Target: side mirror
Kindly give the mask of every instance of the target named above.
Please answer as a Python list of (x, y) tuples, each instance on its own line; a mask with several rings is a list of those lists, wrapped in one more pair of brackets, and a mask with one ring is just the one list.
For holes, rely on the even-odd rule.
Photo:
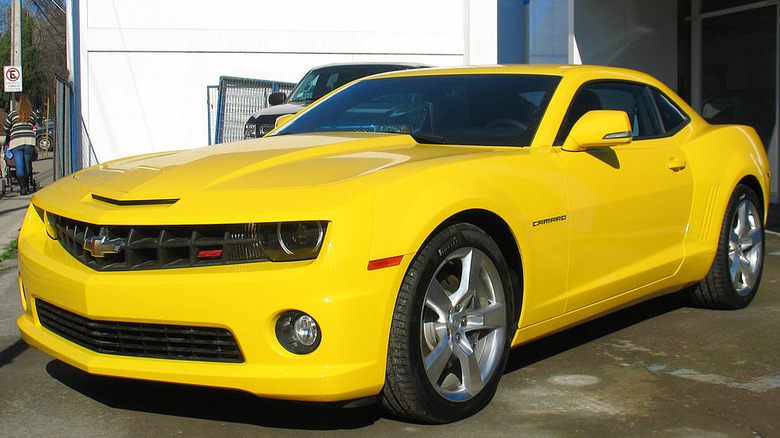
[(564, 143), (562, 149), (575, 152), (582, 151), (595, 147), (606, 147), (630, 143), (633, 139), (633, 133), (627, 113), (623, 111), (607, 110), (594, 110), (586, 113), (575, 123)]
[(287, 97), (286, 93), (282, 92), (273, 92), (275, 93), (271, 93), (268, 97), (268, 102), (270, 106), (275, 106), (284, 103), (284, 102)]
[(288, 114), (277, 117), (274, 128), (275, 129), (283, 125), (293, 118), (296, 114)]

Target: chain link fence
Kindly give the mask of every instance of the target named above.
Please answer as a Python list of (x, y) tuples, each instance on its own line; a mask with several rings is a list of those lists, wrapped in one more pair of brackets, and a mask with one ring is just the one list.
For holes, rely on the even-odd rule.
[(207, 86), (207, 92), (209, 145), (240, 140), (244, 140), (244, 126), (249, 117), (255, 112), (268, 106), (268, 97), (271, 93), (281, 91), (289, 94), (296, 84), (292, 83), (281, 82), (222, 76), (218, 86)]

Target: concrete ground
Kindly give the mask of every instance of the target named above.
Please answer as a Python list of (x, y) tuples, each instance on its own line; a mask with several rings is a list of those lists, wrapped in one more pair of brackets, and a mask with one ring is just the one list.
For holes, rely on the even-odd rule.
[[(768, 233), (764, 275), (759, 293), (750, 307), (737, 311), (712, 311), (684, 307), (675, 296), (650, 301), (514, 350), (494, 400), (481, 413), (457, 423), (440, 426), (426, 426), (395, 421), (374, 407), (341, 409), (261, 399), (236, 391), (92, 376), (28, 347), (21, 339), (14, 320), (21, 314), (15, 260), (0, 261), (0, 437), (23, 436), (57, 437), (268, 436), (411, 436), (616, 437), (677, 437), (681, 438), (780, 437), (780, 234)], [(1, 228), (17, 227), (30, 196), (0, 199)], [(44, 164), (35, 169), (45, 172)]]

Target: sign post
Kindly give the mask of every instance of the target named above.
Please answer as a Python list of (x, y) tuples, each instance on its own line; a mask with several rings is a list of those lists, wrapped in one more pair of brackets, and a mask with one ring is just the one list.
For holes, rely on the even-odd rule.
[(5, 66), (3, 70), (4, 80), (4, 91), (8, 93), (23, 92), (22, 79), (22, 70), (21, 66)]

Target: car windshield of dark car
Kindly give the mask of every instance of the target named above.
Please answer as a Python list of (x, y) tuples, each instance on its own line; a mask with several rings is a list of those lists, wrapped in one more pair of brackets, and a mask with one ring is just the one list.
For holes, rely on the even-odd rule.
[(404, 66), (384, 65), (365, 65), (363, 66), (345, 66), (331, 67), (313, 70), (306, 75), (291, 93), (288, 102), (295, 102), (310, 103), (324, 96), (334, 90), (354, 80), (367, 76), (379, 73), (409, 68)]
[(503, 74), (466, 74), (462, 75), (440, 75), (371, 79), (358, 82), (329, 97), (281, 128), (274, 135), (328, 132), (378, 132), (410, 134), (420, 142), (454, 144), (525, 146), (530, 144), (549, 101), (560, 80), (558, 76)]

